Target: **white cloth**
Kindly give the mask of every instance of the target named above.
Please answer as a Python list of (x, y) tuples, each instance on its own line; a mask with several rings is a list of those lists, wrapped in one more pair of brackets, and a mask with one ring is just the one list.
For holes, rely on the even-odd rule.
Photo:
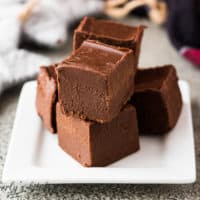
[(25, 80), (29, 78), (31, 78), (38, 73), (39, 67), (42, 65), (49, 65), (50, 63), (50, 59), (40, 55), (23, 50), (13, 50), (8, 53), (4, 54), (1, 54), (0, 59), (0, 93), (1, 93), (6, 89), (12, 86), (17, 83)]
[(39, 0), (35, 7), (34, 6), (31, 15), (24, 24), (20, 24), (18, 17), (19, 13), (23, 8), (25, 4), (20, 2), (27, 2), (27, 0), (22, 1), (18, 0), (0, 0), (0, 44), (1, 42), (0, 50), (0, 54), (2, 51), (4, 52), (17, 47), (19, 40), (20, 33), (23, 31), (29, 38), (38, 43), (44, 45), (48, 46), (52, 48), (57, 48), (64, 45), (66, 43), (68, 30), (69, 25), (74, 21), (86, 15), (97, 13), (102, 13), (104, 6), (104, 2), (100, 0)]
[(20, 23), (18, 16), (24, 5), (27, 0), (0, 0), (0, 93), (7, 88), (20, 81), (28, 79), (37, 73), (40, 65), (46, 65), (50, 64), (50, 60), (46, 57), (35, 54), (25, 50), (18, 50), (18, 46), (20, 35), (23, 31), (31, 39), (36, 42), (53, 48), (57, 48), (65, 44), (67, 37), (68, 28), (69, 24), (85, 15), (100, 12), (103, 10), (103, 1), (97, 0), (40, 0), (34, 8), (30, 17), (24, 24)]
[(16, 49), (19, 41), (19, 37), (21, 30), (21, 26), (19, 20), (18, 22), (18, 17), (19, 13), (22, 8), (23, 7), (17, 4), (15, 5), (9, 4), (3, 4), (2, 6), (0, 2), (0, 54), (3, 53), (5, 53), (14, 49)]
[(41, 44), (55, 48), (59, 47), (65, 44), (67, 39), (67, 33), (69, 25), (74, 21), (86, 15), (94, 13), (99, 13), (103, 11), (104, 4), (103, 1), (97, 0), (40, 0), (38, 4), (34, 8), (32, 14), (28, 20), (23, 27), (25, 33), (31, 38)]
[(18, 20), (18, 16), (21, 9), (22, 9), (22, 5), (15, 1), (4, 1), (0, 0), (0, 95), (4, 90), (21, 81), (23, 81), (34, 76), (38, 71), (40, 65), (45, 65), (50, 64), (50, 60), (45, 57), (25, 50), (21, 50), (17, 49), (18, 44), (21, 31), (21, 25)]

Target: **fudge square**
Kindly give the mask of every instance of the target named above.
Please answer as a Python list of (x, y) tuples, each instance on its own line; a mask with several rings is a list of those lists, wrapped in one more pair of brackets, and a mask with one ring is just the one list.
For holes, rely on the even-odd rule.
[(129, 48), (131, 48), (136, 56), (136, 67), (139, 59), (141, 43), (145, 26), (140, 26), (134, 27), (121, 24), (113, 22), (109, 20), (96, 19), (91, 17), (85, 17), (77, 28), (74, 33), (74, 39), (73, 48), (74, 50), (80, 47), (80, 46), (84, 40), (89, 39), (98, 40), (98, 41), (112, 45), (124, 47)]
[(126, 156), (137, 151), (139, 148), (139, 140), (137, 123), (136, 114), (135, 108), (131, 105), (126, 105), (118, 115), (116, 118), (109, 122), (102, 124), (95, 122), (87, 121), (68, 115), (62, 113), (59, 102), (56, 106), (56, 113), (58, 136), (59, 144), (61, 148), (75, 159), (84, 166), (90, 167), (93, 166), (105, 166)]
[(56, 112), (57, 92), (57, 81), (55, 68), (57, 67), (57, 64), (56, 64), (46, 67), (40, 67), (40, 69), (37, 82), (37, 86), (36, 103), (36, 107), (38, 114), (41, 118), (43, 121), (45, 126), (50, 132), (55, 133), (56, 131), (56, 117), (55, 112)]
[(87, 119), (97, 121), (102, 123), (105, 122), (110, 121), (116, 116), (131, 97), (134, 90), (134, 79), (136, 68), (134, 65), (134, 59), (133, 52), (131, 49), (116, 47), (90, 40), (85, 40), (80, 48), (75, 51), (61, 64), (57, 67), (58, 83), (58, 96), (62, 109), (63, 113), (78, 116), (83, 119)]
[(136, 109), (137, 113), (139, 128), (139, 132), (142, 133), (149, 134), (153, 133), (158, 134), (165, 133), (171, 129), (175, 126), (180, 114), (182, 106), (182, 100), (180, 91), (178, 85), (178, 80), (174, 66), (170, 65), (166, 65), (166, 66), (154, 68), (144, 69), (138, 70), (136, 77), (135, 88), (135, 92), (131, 100), (132, 105), (134, 105)]

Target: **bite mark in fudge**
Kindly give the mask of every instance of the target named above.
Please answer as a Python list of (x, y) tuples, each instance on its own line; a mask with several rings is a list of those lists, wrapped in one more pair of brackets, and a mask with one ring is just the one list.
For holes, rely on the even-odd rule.
[(37, 111), (39, 116), (40, 116), (43, 121), (44, 125), (50, 132), (55, 133), (56, 131), (56, 116), (55, 112), (56, 112), (57, 92), (57, 77), (55, 69), (57, 67), (57, 63), (48, 67), (41, 67), (40, 70), (38, 77), (37, 86), (36, 106)]
[(131, 49), (116, 47), (97, 42), (97, 41), (88, 40), (83, 42), (80, 48), (78, 49), (61, 64), (57, 67), (58, 83), (58, 94), (59, 100), (64, 114), (70, 114), (79, 116), (80, 118), (103, 122), (111, 121), (119, 113), (121, 109), (127, 102), (130, 99), (134, 89), (134, 79), (136, 68), (133, 64), (134, 62), (134, 57)]
[(180, 114), (182, 106), (182, 100), (180, 90), (178, 84), (178, 80), (174, 66), (170, 65), (166, 65), (166, 66), (154, 68), (145, 69), (141, 69), (137, 71), (135, 85), (135, 92), (131, 100), (132, 105), (134, 105), (136, 109), (137, 113), (139, 128), (139, 132), (146, 134), (156, 133), (158, 134), (165, 133), (171, 129), (175, 126)]
[(72, 116), (63, 114), (61, 111), (59, 102), (57, 103), (56, 110), (57, 125), (59, 144), (62, 149), (83, 165), (88, 167), (95, 166), (105, 166), (126, 156), (137, 151), (139, 148), (139, 141), (138, 130), (137, 125), (136, 112), (134, 107), (130, 105), (125, 106), (125, 108), (121, 111), (117, 117), (110, 122), (102, 124), (90, 121), (86, 121)]
[(91, 17), (85, 17), (77, 28), (74, 33), (74, 39), (73, 48), (74, 50), (80, 47), (83, 41), (87, 39), (97, 40), (104, 43), (116, 46), (126, 47), (127, 48), (131, 48), (136, 56), (136, 61), (135, 63), (137, 67), (140, 53), (141, 43), (145, 26), (141, 26), (133, 27), (113, 22), (109, 20), (96, 19)]

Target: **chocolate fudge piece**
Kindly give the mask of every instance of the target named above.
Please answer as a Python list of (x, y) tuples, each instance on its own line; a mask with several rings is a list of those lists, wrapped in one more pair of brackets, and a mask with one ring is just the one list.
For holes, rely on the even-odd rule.
[(56, 132), (56, 116), (55, 112), (56, 112), (57, 92), (57, 77), (55, 69), (57, 67), (57, 63), (48, 67), (41, 67), (40, 70), (38, 77), (37, 87), (36, 106), (36, 107), (38, 114), (42, 119), (46, 128), (51, 132), (54, 133)]
[(56, 111), (57, 126), (58, 134), (59, 144), (61, 148), (84, 166), (90, 167), (93, 166), (105, 166), (126, 156), (137, 151), (139, 148), (139, 143), (138, 130), (137, 125), (136, 112), (134, 107), (130, 105), (126, 105), (124, 109), (120, 112), (118, 116), (110, 122), (102, 124), (90, 121), (86, 121), (72, 116), (63, 114), (61, 111), (60, 104), (57, 102)]
[(180, 91), (178, 85), (178, 80), (175, 68), (171, 65), (167, 65), (162, 67), (145, 69), (138, 70), (136, 77), (135, 87), (135, 92), (130, 102), (135, 106), (137, 113), (139, 128), (139, 133), (149, 134), (153, 133), (158, 134), (165, 133), (171, 129), (175, 126), (180, 114), (182, 106), (182, 100)]
[(98, 20), (91, 17), (85, 17), (77, 28), (74, 33), (74, 39), (73, 48), (74, 50), (80, 47), (80, 46), (84, 40), (89, 39), (97, 40), (104, 43), (112, 45), (124, 47), (129, 48), (131, 48), (136, 56), (136, 66), (137, 66), (139, 58), (140, 52), (140, 48), (143, 34), (145, 26), (141, 26), (133, 27), (117, 23), (107, 20)]
[(57, 67), (58, 83), (58, 96), (62, 109), (63, 113), (67, 114), (76, 115), (81, 118), (102, 122), (110, 121), (116, 116), (131, 97), (134, 89), (134, 79), (136, 68), (133, 64), (134, 62), (134, 57), (131, 49), (116, 47), (90, 40), (85, 40), (80, 48), (75, 51), (61, 64)]

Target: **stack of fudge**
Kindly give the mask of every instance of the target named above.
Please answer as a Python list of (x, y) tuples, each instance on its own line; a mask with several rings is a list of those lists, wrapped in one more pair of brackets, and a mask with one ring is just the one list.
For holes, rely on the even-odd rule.
[(74, 36), (73, 51), (70, 56), (59, 63), (49, 66), (41, 67), (38, 79), (36, 103), (37, 112), (50, 132), (57, 133), (60, 147), (83, 165), (88, 167), (93, 166), (105, 166), (126, 156), (139, 150), (139, 133), (148, 134), (162, 134), (167, 132), (175, 126), (181, 112), (182, 102), (180, 91), (178, 85), (178, 80), (175, 69), (172, 65), (146, 69), (138, 69), (138, 63), (142, 38), (145, 26), (132, 27), (107, 20), (99, 20), (89, 17), (85, 17), (75, 31)]

